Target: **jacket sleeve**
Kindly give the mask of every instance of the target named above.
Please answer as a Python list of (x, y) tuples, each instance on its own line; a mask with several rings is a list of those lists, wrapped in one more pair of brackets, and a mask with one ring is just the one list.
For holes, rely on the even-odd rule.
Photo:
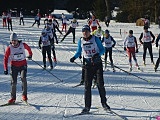
[(99, 49), (99, 54), (100, 56), (104, 54), (105, 51), (101, 41), (97, 36), (95, 39), (97, 45)]
[(28, 52), (29, 56), (32, 56), (33, 54), (30, 47), (25, 43), (23, 43), (24, 47)]
[(114, 40), (112, 36), (111, 35), (111, 39), (113, 42), (113, 46), (117, 45), (116, 44), (116, 41)]
[(151, 31), (150, 32), (150, 33), (153, 39), (152, 40), (152, 44), (155, 40), (155, 37)]
[(7, 47), (6, 52), (5, 50), (4, 61), (4, 70), (8, 70), (8, 61), (10, 54), (10, 47)]
[(160, 33), (156, 39), (156, 47), (158, 47), (158, 43), (160, 38)]
[(74, 56), (75, 58), (79, 58), (77, 57), (81, 56), (82, 49), (81, 46), (81, 39), (79, 39), (78, 44), (77, 50)]
[(137, 41), (135, 36), (134, 39), (136, 50), (138, 47)]
[(143, 43), (142, 40), (143, 34), (142, 32), (139, 38), (140, 43), (142, 44)]

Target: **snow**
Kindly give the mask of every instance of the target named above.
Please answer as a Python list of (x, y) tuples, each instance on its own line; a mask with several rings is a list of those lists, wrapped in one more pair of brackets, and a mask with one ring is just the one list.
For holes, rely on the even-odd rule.
[[(100, 115), (90, 115), (78, 116), (66, 118), (62, 117), (65, 115), (70, 115), (81, 112), (84, 106), (84, 85), (73, 89), (72, 87), (80, 82), (81, 76), (81, 62), (78, 58), (75, 62), (78, 64), (70, 63), (69, 61), (76, 51), (77, 45), (72, 43), (72, 34), (66, 37), (66, 38), (62, 43), (56, 44), (56, 52), (58, 63), (54, 70), (50, 71), (52, 74), (42, 69), (40, 65), (42, 65), (42, 59), (41, 50), (38, 49), (38, 43), (39, 37), (44, 26), (42, 21), (39, 29), (36, 25), (34, 27), (30, 27), (35, 20), (31, 18), (25, 18), (25, 26), (20, 26), (18, 18), (13, 18), (13, 30), (18, 34), (20, 39), (27, 43), (31, 48), (33, 52), (33, 61), (28, 61), (28, 74), (27, 78), (28, 84), (28, 101), (32, 106), (27, 106), (22, 103), (15, 105), (10, 106), (0, 107), (0, 120), (85, 120), (105, 120), (103, 119), (112, 120), (119, 120), (120, 118), (114, 115), (107, 113), (103, 110), (101, 106), (99, 94), (97, 89), (92, 89), (92, 107), (90, 111)], [(107, 66), (110, 71), (104, 71), (105, 90), (106, 89), (107, 102), (110, 106), (112, 110), (130, 120), (155, 120), (160, 114), (160, 104), (159, 99), (160, 93), (159, 76), (159, 71), (154, 72), (154, 66), (151, 64), (149, 55), (147, 52), (146, 66), (142, 66), (142, 59), (143, 47), (141, 46), (137, 55), (137, 59), (141, 69), (143, 69), (143, 72), (139, 72), (135, 67), (132, 72), (135, 75), (147, 80), (151, 80), (151, 82), (149, 83), (132, 75), (129, 75), (120, 70), (116, 68), (116, 73), (111, 72), (110, 66)], [(110, 30), (110, 34), (114, 37), (117, 42), (115, 49), (113, 47), (113, 56), (114, 64), (119, 67), (127, 71), (129, 67), (127, 58), (122, 46), (124, 37), (128, 34), (128, 30), (132, 29), (134, 32), (138, 40), (140, 34), (143, 30), (143, 27), (135, 26), (135, 23), (117, 23), (112, 21), (108, 29)], [(10, 98), (10, 75), (3, 75), (3, 62), (4, 52), (6, 48), (9, 44), (9, 37), (11, 32), (4, 29), (0, 24), (0, 68), (0, 104), (6, 103)], [(76, 30), (76, 44), (78, 39), (82, 36), (81, 29), (82, 25), (86, 24), (88, 20), (78, 20), (79, 26)], [(21, 83), (20, 78), (18, 78), (17, 89), (17, 102), (21, 102)], [(158, 25), (151, 25), (150, 29), (156, 36), (159, 32)], [(158, 51), (154, 44), (153, 46), (154, 61), (156, 62), (158, 55)], [(105, 30), (106, 28), (105, 24), (101, 22), (102, 29)], [(121, 34), (119, 33), (121, 28)], [(60, 82), (61, 79), (64, 82)]]

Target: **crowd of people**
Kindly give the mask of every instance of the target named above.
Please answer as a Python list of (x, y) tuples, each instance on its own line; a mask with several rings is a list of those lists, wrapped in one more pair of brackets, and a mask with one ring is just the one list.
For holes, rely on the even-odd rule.
[[(84, 96), (85, 102), (85, 106), (81, 113), (89, 113), (91, 106), (91, 92), (92, 80), (95, 79), (98, 90), (100, 95), (102, 107), (107, 110), (111, 107), (107, 104), (106, 93), (104, 86), (103, 70), (104, 71), (109, 63), (114, 72), (114, 64), (112, 56), (112, 50), (116, 45), (116, 40), (110, 35), (110, 31), (107, 29), (103, 31), (98, 19), (97, 20), (95, 15), (93, 15), (89, 20), (87, 25), (83, 25), (81, 30), (83, 35), (78, 41), (78, 45), (77, 50), (74, 56), (69, 61), (73, 63), (77, 58), (83, 58), (82, 77), (81, 84), (84, 84), (85, 88)], [(41, 50), (43, 58), (43, 69), (46, 69), (46, 60), (48, 60), (50, 65), (50, 69), (53, 69), (54, 65), (53, 62), (57, 64), (57, 60), (55, 50), (55, 43), (63, 42), (67, 36), (71, 33), (73, 34), (73, 43), (75, 43), (75, 39), (76, 29), (79, 25), (77, 19), (73, 18), (69, 24), (70, 26), (67, 32), (67, 23), (68, 19), (62, 12), (62, 30), (59, 29), (59, 24), (57, 20), (51, 15), (45, 15), (44, 23), (44, 27), (39, 38), (38, 46)], [(27, 82), (26, 78), (27, 70), (27, 65), (26, 58), (32, 59), (32, 52), (30, 47), (25, 43), (19, 40), (17, 34), (13, 32), (10, 36), (10, 44), (6, 50), (4, 57), (4, 74), (8, 75), (8, 62), (9, 56), (11, 59), (11, 98), (7, 103), (11, 104), (15, 103), (16, 99), (16, 91), (17, 77), (19, 72), (21, 73), (22, 85), (23, 90), (22, 99), (26, 101), (27, 99)], [(154, 69), (156, 73), (160, 60), (160, 55), (155, 64), (153, 59), (152, 46), (156, 40), (156, 47), (158, 47), (158, 43), (160, 38), (160, 33), (155, 41), (155, 37), (152, 32), (148, 30), (149, 26), (145, 25), (144, 30), (141, 34), (139, 38), (139, 42), (143, 47), (143, 62), (146, 66), (146, 53), (148, 48), (151, 60), (151, 63), (155, 66)], [(138, 70), (140, 69), (138, 62), (136, 58), (136, 53), (138, 53), (138, 49), (137, 38), (133, 34), (133, 30), (129, 30), (128, 34), (124, 40), (123, 44), (124, 48), (124, 51), (126, 51), (128, 56), (129, 71), (132, 72), (132, 57)], [(12, 19), (10, 13), (3, 13), (3, 27), (7, 27), (5, 20), (7, 18), (8, 26), (8, 30), (13, 31), (12, 26)], [(32, 25), (32, 28), (37, 22), (37, 27), (41, 26), (40, 25), (41, 15), (38, 13), (35, 17), (35, 21)], [(56, 29), (63, 37), (62, 40), (58, 41), (56, 33)], [(20, 26), (22, 22), (24, 26), (23, 14), (24, 13), (20, 12)], [(105, 23), (107, 27), (109, 27), (110, 19), (107, 17)], [(103, 66), (101, 56), (104, 55), (105, 67), (104, 69)], [(24, 50), (26, 49), (28, 50), (29, 56), (26, 57)], [(108, 53), (110, 62), (108, 63), (107, 61)], [(53, 58), (51, 57), (53, 52)], [(160, 48), (159, 50), (159, 55), (160, 53)]]

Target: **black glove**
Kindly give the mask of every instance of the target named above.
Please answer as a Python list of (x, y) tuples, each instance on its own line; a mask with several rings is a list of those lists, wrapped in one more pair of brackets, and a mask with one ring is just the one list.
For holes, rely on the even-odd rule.
[(93, 55), (92, 59), (97, 58), (95, 57), (99, 57), (99, 53), (97, 53)]
[(124, 51), (126, 51), (126, 47), (124, 47)]
[(6, 75), (8, 75), (8, 70), (5, 70), (4, 73)]
[(71, 61), (73, 63), (75, 59), (75, 57), (73, 57), (70, 59), (70, 63)]
[(56, 44), (58, 44), (58, 40), (57, 39)]
[(79, 58), (81, 59), (82, 57), (80, 54)]
[(27, 55), (28, 60), (32, 60), (32, 56), (30, 54), (28, 57)]
[(115, 45), (112, 45), (113, 48)]
[(39, 46), (39, 49), (41, 49), (41, 46)]
[(138, 53), (139, 52), (137, 48), (135, 52)]

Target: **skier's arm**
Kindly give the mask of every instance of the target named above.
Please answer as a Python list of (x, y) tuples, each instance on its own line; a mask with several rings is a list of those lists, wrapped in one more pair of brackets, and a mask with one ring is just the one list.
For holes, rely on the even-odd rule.
[(160, 33), (156, 39), (156, 47), (158, 47), (158, 43), (160, 38)]
[(142, 40), (143, 34), (142, 32), (139, 38), (140, 43), (143, 44)]
[(111, 37), (111, 39), (113, 42), (112, 48), (113, 47), (116, 45), (116, 41), (114, 40), (112, 36)]
[(81, 39), (79, 39), (78, 44), (77, 50), (74, 56), (75, 59), (79, 57), (80, 56), (81, 56), (82, 49), (81, 46)]
[(135, 36), (134, 39), (136, 50), (138, 47), (137, 41)]
[(154, 43), (155, 39), (155, 37), (151, 31), (150, 32), (151, 36), (153, 39), (152, 38), (152, 43)]
[(10, 55), (10, 47), (7, 47), (4, 57), (4, 70), (7, 71), (8, 69), (8, 59)]
[(33, 54), (30, 47), (25, 43), (23, 43), (24, 47), (28, 52), (29, 56), (32, 56)]

